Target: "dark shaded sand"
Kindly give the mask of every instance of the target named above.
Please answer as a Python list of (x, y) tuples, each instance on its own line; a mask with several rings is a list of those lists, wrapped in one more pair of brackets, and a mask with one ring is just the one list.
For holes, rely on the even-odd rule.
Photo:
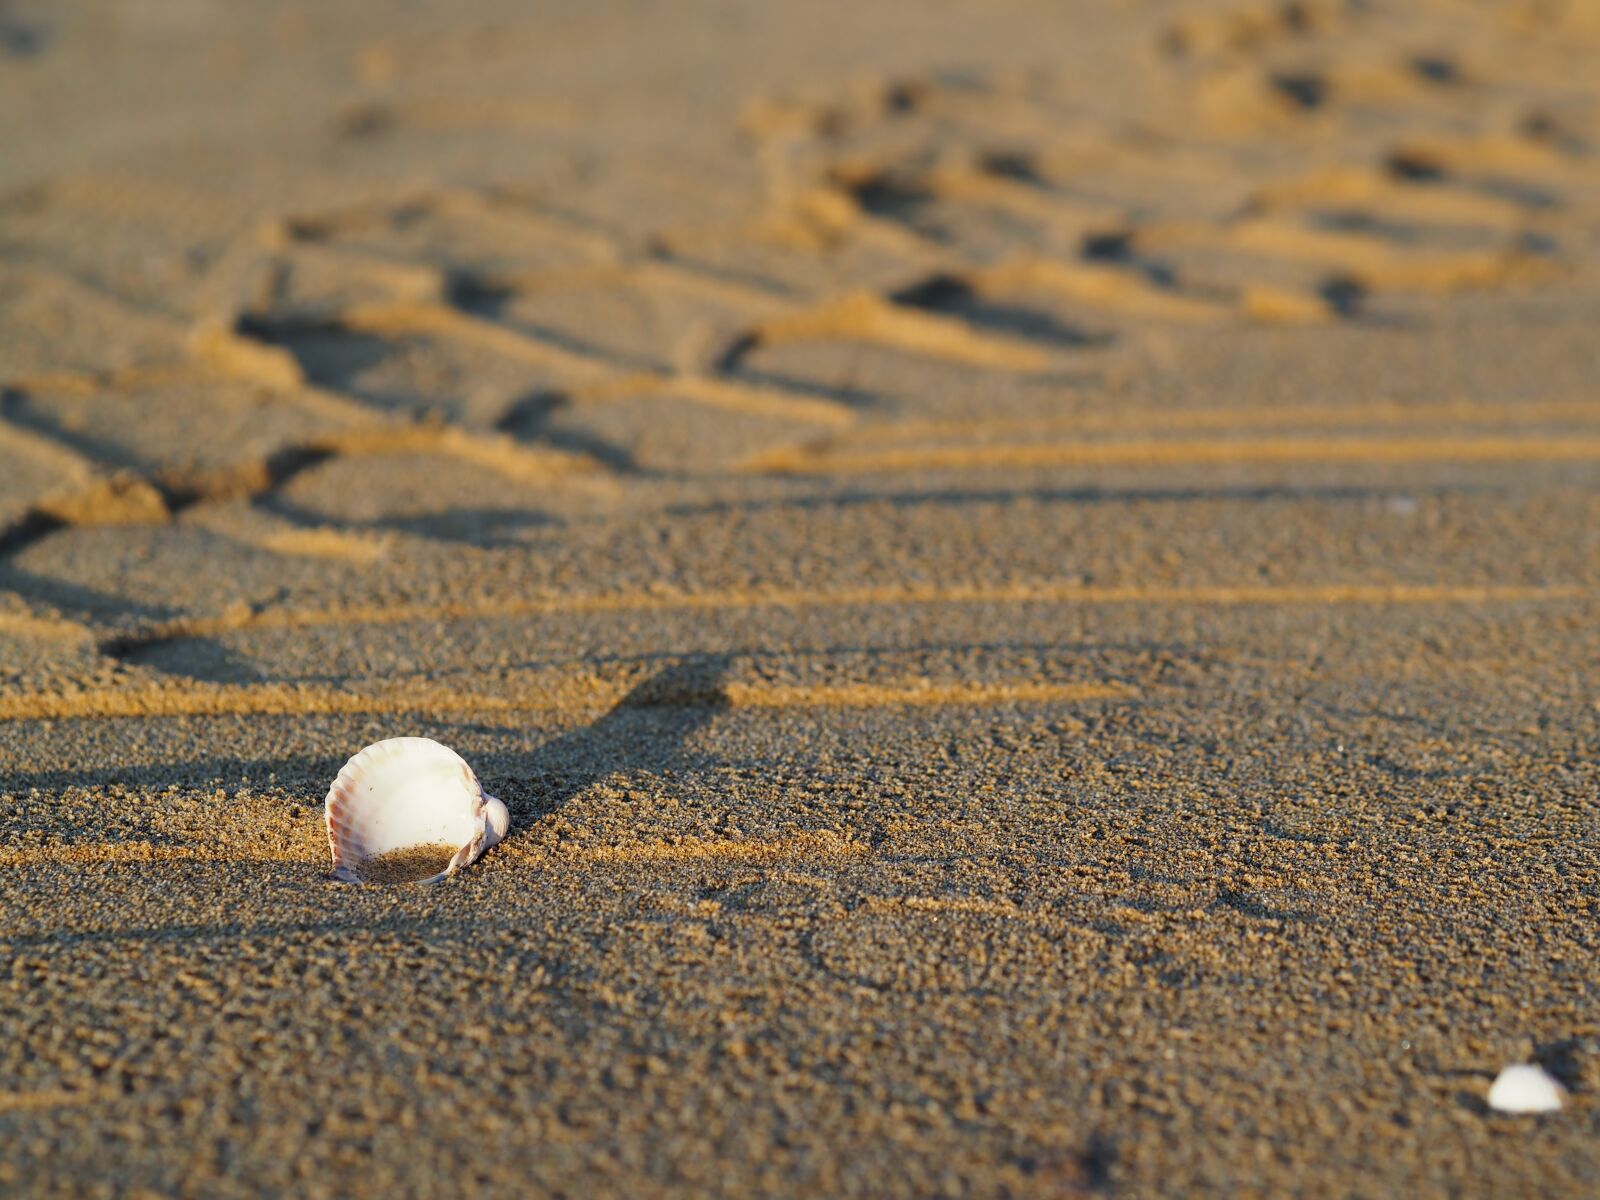
[[(16, 3), (0, 3), (0, 1192), (8, 1196), (1592, 1196), (1600, 1193), (1600, 271), (1600, 23), (1587, 0), (709, 5), (459, 3)], [(409, 733), (455, 746), (512, 812), (510, 838), (437, 888), (332, 884), (320, 804), (340, 763), (367, 743)], [(1485, 1109), (1490, 1080), (1509, 1061), (1539, 1061), (1571, 1090), (1564, 1112), (1514, 1119)]]

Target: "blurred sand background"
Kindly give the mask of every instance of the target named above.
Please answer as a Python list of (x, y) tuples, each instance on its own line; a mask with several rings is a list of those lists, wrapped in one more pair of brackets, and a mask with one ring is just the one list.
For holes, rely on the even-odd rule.
[[(1585, 0), (1123, 0), (807, 4), (14, 0), (0, 5), (0, 1182), (6, 1195), (591, 1196), (1594, 1195), (1600, 1175), (1600, 689), (1600, 6)], [(329, 884), (320, 802), (339, 764), (367, 742), (408, 732), (455, 746), (512, 808), (513, 836), (465, 874), (431, 890)], [(1490, 1115), (1481, 1098), (1501, 1065), (1534, 1058), (1571, 1088), (1567, 1111), (1538, 1120)]]

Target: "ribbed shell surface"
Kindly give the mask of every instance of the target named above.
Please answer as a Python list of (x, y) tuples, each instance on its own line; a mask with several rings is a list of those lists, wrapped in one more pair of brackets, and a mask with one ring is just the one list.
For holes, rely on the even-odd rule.
[(366, 858), (412, 847), (441, 843), (463, 848), (484, 829), (485, 811), (482, 787), (466, 762), (451, 749), (427, 738), (403, 737), (379, 742), (364, 749), (346, 763), (327, 794), (325, 814), (334, 868), (355, 867)]

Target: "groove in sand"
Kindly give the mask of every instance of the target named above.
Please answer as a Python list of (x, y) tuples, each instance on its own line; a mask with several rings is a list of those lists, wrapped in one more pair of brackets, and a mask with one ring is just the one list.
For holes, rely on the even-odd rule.
[(1340, 605), (1473, 604), (1574, 599), (1586, 593), (1576, 585), (1324, 584), (1147, 586), (1087, 585), (1073, 582), (1041, 581), (1009, 584), (891, 585), (836, 590), (760, 589), (695, 592), (668, 591), (430, 604), (398, 603), (323, 609), (271, 609), (169, 622), (117, 641), (118, 651), (245, 630), (395, 624), (415, 621), (470, 620), (587, 613), (686, 610), (730, 610), (765, 607), (804, 609), (901, 604), (1012, 604), (1017, 603), (1198, 605)]
[[(850, 409), (824, 398), (792, 393), (769, 386), (758, 386), (687, 373), (680, 374), (647, 367), (632, 371), (606, 361), (602, 356), (576, 351), (508, 327), (438, 304), (396, 303), (364, 305), (347, 310), (340, 318), (341, 327), (354, 331), (385, 335), (424, 334), (453, 338), (517, 361), (553, 370), (578, 381), (577, 386), (607, 391), (661, 391), (713, 407), (828, 424), (841, 424), (854, 418)], [(472, 436), (459, 431), (463, 440)]]
[(1228, 308), (1215, 302), (1151, 284), (1142, 275), (1129, 270), (1043, 258), (1021, 257), (970, 273), (966, 278), (981, 295), (1027, 290), (1053, 294), (1073, 302), (1155, 319), (1192, 323), (1222, 321), (1228, 314)]
[(1116, 684), (1100, 682), (1011, 682), (941, 684), (926, 680), (897, 684), (844, 684), (805, 686), (728, 684), (724, 691), (733, 708), (800, 708), (918, 706), (978, 706), (1009, 703), (1118, 698), (1133, 695), (1132, 690)]
[(287, 684), (227, 685), (196, 683), (175, 683), (140, 687), (92, 689), (58, 693), (24, 693), (0, 697), (0, 721), (228, 715), (311, 715), (391, 713), (425, 711), (473, 713), (560, 706), (554, 703), (542, 705), (454, 691), (421, 684), (366, 694)]
[(1553, 259), (1542, 258), (1511, 245), (1497, 250), (1467, 251), (1413, 249), (1362, 231), (1324, 229), (1272, 217), (1257, 217), (1226, 226), (1174, 224), (1141, 229), (1135, 241), (1142, 248), (1159, 251), (1190, 246), (1212, 246), (1273, 259), (1310, 264), (1337, 270), (1373, 289), (1442, 293), (1540, 281), (1560, 274), (1564, 268)]
[(1264, 186), (1254, 196), (1254, 207), (1261, 211), (1302, 211), (1314, 214), (1318, 209), (1334, 205), (1362, 205), (1391, 219), (1447, 227), (1454, 225), (1480, 225), (1513, 235), (1530, 220), (1526, 206), (1511, 198), (1478, 191), (1432, 186), (1424, 187), (1396, 180), (1392, 174), (1371, 166), (1346, 166), (1319, 169), (1304, 175)]
[[(450, 456), (519, 482), (543, 482), (554, 474), (599, 473), (601, 465), (589, 456), (552, 447), (528, 445), (504, 434), (479, 432), (452, 425), (399, 421), (338, 392), (308, 382), (295, 356), (287, 349), (226, 328), (206, 328), (195, 335), (191, 343), (195, 353), (217, 370), (282, 394), (311, 413), (350, 427), (309, 439), (299, 449), (344, 457), (377, 456), (402, 453), (436, 453)], [(343, 327), (360, 330), (363, 313), (372, 331), (441, 333), (465, 338), (504, 352), (510, 347), (517, 358), (544, 357), (545, 345), (509, 329), (437, 305), (396, 303), (352, 309), (356, 325), (346, 320)], [(266, 490), (271, 486), (259, 464), (246, 462), (235, 468), (241, 478), (260, 476), (264, 481), (245, 488), (245, 492)], [(573, 355), (590, 376), (603, 368), (598, 362)], [(565, 363), (568, 352), (550, 345), (549, 351)]]
[(345, 457), (383, 456), (403, 453), (442, 454), (491, 471), (515, 482), (544, 483), (554, 476), (597, 473), (604, 469), (596, 460), (587, 455), (554, 447), (526, 445), (506, 435), (477, 433), (456, 426), (428, 424), (398, 424), (334, 434), (312, 442), (310, 448)]
[(840, 427), (853, 423), (856, 418), (854, 410), (841, 402), (768, 384), (756, 384), (692, 372), (671, 373), (641, 370), (621, 374), (604, 380), (563, 389), (568, 398), (582, 402), (603, 402), (633, 397), (658, 395), (731, 412)]
[[(847, 453), (854, 445), (922, 439), (983, 437), (1011, 434), (1030, 437), (1071, 432), (1102, 433), (1195, 430), (1237, 430), (1242, 433), (1264, 428), (1342, 428), (1353, 432), (1364, 426), (1393, 427), (1441, 425), (1500, 426), (1539, 423), (1600, 424), (1600, 401), (1589, 398), (1508, 404), (1460, 401), (1408, 404), (1378, 401), (1341, 405), (1297, 405), (1249, 406), (1208, 409), (1161, 409), (1092, 411), (1027, 418), (962, 419), (889, 422), (857, 425), (846, 437), (815, 446), (814, 453)], [(792, 448), (772, 455), (780, 461), (798, 454)]]
[(1239, 464), (1364, 464), (1594, 461), (1600, 458), (1600, 436), (1496, 436), (1492, 437), (1407, 438), (1152, 440), (1103, 443), (1050, 443), (887, 448), (871, 451), (821, 453), (796, 450), (767, 454), (746, 465), (748, 471), (781, 474), (850, 474), (997, 468), (1220, 465)]
[(767, 311), (789, 307), (792, 301), (786, 293), (701, 270), (687, 262), (668, 258), (646, 258), (626, 261), (611, 261), (506, 271), (486, 271), (474, 278), (481, 284), (517, 295), (546, 294), (571, 290), (639, 287), (657, 287), (695, 296), (710, 302), (741, 310)]
[[(544, 676), (529, 681), (525, 690), (509, 695), (483, 695), (411, 681), (365, 692), (282, 684), (222, 685), (197, 682), (119, 689), (97, 689), (66, 693), (27, 693), (0, 697), (0, 721), (88, 718), (141, 718), (225, 715), (286, 715), (444, 713), (463, 715), (537, 711), (585, 713), (603, 711), (625, 700), (630, 686), (580, 677), (554, 683)], [(853, 707), (993, 705), (997, 704), (1125, 698), (1135, 693), (1122, 685), (1095, 681), (940, 684), (920, 679), (901, 683), (796, 686), (732, 683), (713, 695), (665, 696), (642, 708), (717, 702), (734, 709), (791, 709)]]
[(189, 337), (189, 348), (194, 357), (224, 375), (281, 392), (295, 392), (305, 387), (307, 381), (299, 360), (287, 349), (244, 334), (226, 326), (213, 325), (200, 328)]
[(756, 325), (751, 335), (756, 345), (777, 345), (799, 341), (838, 340), (861, 342), (974, 366), (1025, 372), (1048, 368), (1051, 358), (1041, 347), (1022, 339), (983, 333), (965, 321), (894, 304), (873, 293), (860, 291), (810, 308), (766, 320)]
[(848, 425), (856, 419), (855, 411), (847, 405), (822, 397), (787, 391), (768, 385), (754, 385), (707, 375), (687, 374), (661, 377), (659, 388), (667, 394), (710, 407), (753, 415), (839, 426)]
[(301, 529), (291, 528), (274, 531), (246, 540), (270, 552), (287, 556), (318, 558), (362, 564), (370, 564), (383, 556), (391, 540), (385, 537), (345, 532), (331, 527)]
[(525, 364), (551, 369), (583, 380), (606, 374), (612, 369), (601, 357), (576, 351), (444, 305), (419, 302), (365, 303), (342, 311), (338, 323), (349, 331), (381, 335), (421, 334), (453, 338)]

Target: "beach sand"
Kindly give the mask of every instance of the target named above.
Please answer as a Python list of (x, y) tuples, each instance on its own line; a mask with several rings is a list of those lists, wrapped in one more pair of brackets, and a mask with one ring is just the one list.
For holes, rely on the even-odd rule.
[[(19, 1196), (1592, 1196), (1600, 1183), (1600, 73), (1600, 18), (1588, 0), (584, 4), (18, 1), (0, 6), (0, 1193)], [(445, 741), (511, 809), (510, 838), (440, 886), (330, 883), (321, 801), (340, 764), (369, 742), (403, 734)], [(1536, 1119), (1490, 1113), (1488, 1083), (1510, 1062), (1539, 1061), (1570, 1089), (1566, 1110)]]

